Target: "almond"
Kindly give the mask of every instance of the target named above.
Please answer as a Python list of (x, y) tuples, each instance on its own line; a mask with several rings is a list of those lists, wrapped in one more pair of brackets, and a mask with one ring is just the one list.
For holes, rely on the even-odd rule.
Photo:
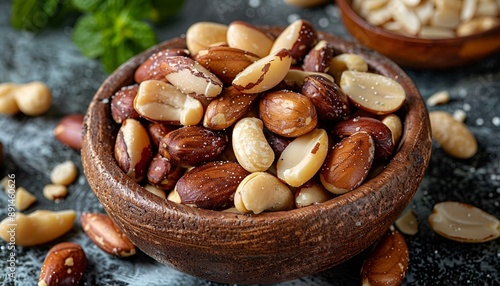
[(334, 146), (330, 151), (320, 172), (320, 180), (326, 189), (335, 194), (342, 194), (352, 190), (360, 185), (366, 178), (370, 169), (374, 158), (375, 148), (372, 137), (367, 132), (357, 132), (343, 139)]
[(240, 182), (250, 173), (237, 163), (228, 161), (217, 161), (215, 162), (210, 162), (194, 168), (182, 176), (177, 183), (176, 189), (182, 203), (196, 206), (202, 208), (220, 210), (233, 206), (234, 194)]
[(304, 71), (313, 72), (320, 72), (325, 73), (329, 70), (332, 57), (333, 57), (333, 48), (329, 46), (328, 42), (325, 40), (321, 40), (313, 47), (305, 57), (303, 62), (302, 67)]
[(261, 58), (260, 57), (252, 53), (233, 47), (217, 46), (213, 46), (199, 51), (193, 58), (195, 60), (214, 74), (226, 85), (230, 85), (236, 76), (238, 74), (251, 64)]
[(169, 158), (173, 163), (182, 167), (189, 167), (202, 164), (202, 163), (214, 160), (223, 152), (227, 144), (227, 137), (224, 132), (211, 130), (200, 126), (185, 126), (169, 133), (160, 141), (159, 153), (164, 157)]
[(277, 134), (286, 137), (297, 137), (305, 134), (316, 128), (318, 123), (318, 119), (315, 107), (311, 100), (307, 97), (299, 93), (284, 90), (267, 93), (261, 97), (259, 108), (260, 117), (264, 123), (265, 127)]
[(393, 230), (389, 230), (381, 237), (374, 247), (369, 253), (362, 267), (361, 273), (362, 285), (365, 286), (382, 286), (401, 285), (405, 277), (408, 266), (409, 255), (407, 246), (403, 236), (397, 231)]
[(169, 159), (165, 158), (159, 154), (156, 154), (148, 168), (147, 177), (149, 183), (158, 188), (162, 190), (171, 190), (175, 185), (178, 179), (183, 175), (184, 169), (180, 167), (173, 164)]
[(78, 244), (71, 242), (62, 242), (52, 247), (47, 254), (42, 266), (38, 282), (38, 286), (67, 285), (78, 285), (86, 269), (86, 256), (82, 248)]
[(319, 118), (325, 120), (337, 120), (342, 119), (348, 116), (350, 112), (348, 97), (333, 80), (331, 80), (326, 77), (318, 75), (310, 75), (305, 78), (303, 84), (301, 93), (310, 98), (315, 106)]
[(166, 57), (175, 56), (183, 56), (188, 57), (190, 54), (189, 50), (185, 49), (175, 48), (169, 48), (157, 52), (153, 54), (148, 58), (139, 66), (135, 72), (134, 77), (135, 81), (138, 83), (144, 82), (143, 81), (152, 79), (165, 81), (165, 74), (160, 68), (160, 62), (164, 61)]
[(111, 99), (111, 114), (114, 121), (120, 124), (126, 119), (130, 118), (134, 119), (138, 119), (140, 117), (139, 113), (135, 110), (134, 105), (134, 100), (136, 96), (138, 91), (139, 85), (136, 84), (123, 87), (114, 94)]
[(80, 222), (83, 229), (90, 239), (101, 249), (107, 253), (113, 255), (120, 257), (126, 257), (134, 255), (136, 252), (136, 247), (115, 224), (106, 214), (83, 212), (80, 218)]
[(343, 138), (351, 135), (357, 132), (362, 131), (366, 132), (371, 135), (375, 142), (375, 158), (386, 159), (393, 155), (395, 147), (392, 137), (392, 132), (387, 125), (386, 125), (380, 120), (369, 117), (355, 116), (357, 117), (342, 121), (333, 126), (332, 130), (333, 134), (340, 138)]
[(83, 124), (84, 116), (83, 114), (71, 114), (63, 117), (58, 123), (54, 129), (53, 133), (56, 139), (65, 145), (73, 149), (77, 150), (81, 150), (82, 136), (82, 128)]
[(223, 90), (222, 94), (218, 98), (211, 101), (206, 108), (204, 118), (203, 125), (208, 128), (214, 130), (222, 130), (227, 128), (232, 125), (249, 111), (259, 94), (245, 94), (238, 91), (232, 85)]

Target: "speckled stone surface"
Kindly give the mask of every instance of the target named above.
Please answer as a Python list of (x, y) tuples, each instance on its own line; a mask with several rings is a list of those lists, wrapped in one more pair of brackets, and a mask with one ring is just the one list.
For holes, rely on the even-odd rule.
[[(429, 227), (427, 219), (435, 203), (448, 200), (465, 202), (476, 206), (500, 218), (500, 53), (473, 65), (445, 71), (406, 70), (425, 98), (438, 91), (448, 90), (452, 99), (448, 104), (429, 108), (429, 110), (466, 111), (466, 123), (478, 140), (479, 150), (477, 155), (467, 160), (452, 159), (435, 144), (427, 174), (409, 207), (416, 213), (419, 221), (419, 234), (405, 237), (410, 251), (410, 262), (404, 285), (500, 285), (500, 240), (479, 244), (466, 244), (450, 241), (435, 234)], [(4, 162), (0, 169), (0, 177), (10, 174), (15, 176), (17, 185), (25, 187), (37, 196), (38, 202), (24, 213), (29, 213), (37, 209), (75, 209), (78, 214), (84, 211), (104, 211), (90, 189), (83, 174), (79, 153), (65, 147), (53, 138), (52, 131), (57, 122), (63, 115), (76, 112), (84, 113), (90, 100), (106, 76), (97, 62), (84, 58), (71, 42), (70, 27), (46, 31), (36, 36), (12, 30), (8, 24), (10, 1), (0, 1), (0, 82), (21, 83), (36, 80), (46, 82), (53, 92), (54, 103), (48, 113), (40, 117), (0, 116), (0, 140), (4, 146)], [(70, 232), (54, 242), (31, 248), (16, 248), (15, 279), (9, 278), (10, 271), (7, 259), (12, 252), (4, 241), (0, 242), (0, 285), (35, 285), (46, 251), (57, 242), (72, 241), (80, 244), (87, 254), (88, 260), (86, 272), (80, 285), (222, 285), (186, 275), (156, 262), (142, 253), (127, 259), (118, 259), (105, 254), (88, 239), (77, 222)], [(192, 23), (205, 20), (226, 23), (236, 20), (244, 20), (254, 24), (285, 25), (298, 18), (308, 19), (320, 30), (350, 38), (340, 21), (337, 8), (332, 4), (316, 9), (303, 10), (285, 5), (281, 0), (262, 1), (257, 0), (207, 1), (202, 5), (196, 0), (187, 0), (184, 9), (176, 18), (157, 30), (159, 40), (168, 39), (183, 34)], [(359, 272), (365, 252), (347, 262), (316, 275), (282, 283), (275, 285), (360, 285)], [(42, 194), (42, 188), (49, 180), (50, 171), (55, 164), (69, 159), (78, 164), (80, 175), (76, 182), (69, 187), (70, 195), (57, 204), (45, 199)], [(0, 220), (7, 216), (7, 195), (0, 191)]]

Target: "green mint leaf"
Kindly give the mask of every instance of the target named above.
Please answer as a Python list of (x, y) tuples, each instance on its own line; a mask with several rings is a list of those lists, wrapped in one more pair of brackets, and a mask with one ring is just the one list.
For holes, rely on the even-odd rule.
[(77, 9), (82, 12), (87, 12), (92, 13), (96, 11), (100, 8), (101, 5), (105, 4), (106, 0), (71, 0), (73, 6)]
[(113, 33), (106, 33), (106, 38), (104, 39), (108, 45), (110, 44), (103, 54), (100, 59), (106, 72), (110, 73), (131, 57), (156, 44), (156, 38), (153, 29), (146, 23), (128, 18), (123, 14), (115, 23), (115, 29)]
[(34, 32), (38, 32), (49, 24), (51, 18), (56, 15), (60, 8), (60, 0), (49, 0), (45, 1), (41, 0), (14, 0), (12, 4), (11, 13), (11, 24), (14, 28)]
[(76, 23), (72, 33), (72, 39), (74, 43), (81, 51), (84, 56), (91, 58), (97, 58), (102, 55), (107, 47), (105, 46), (103, 38), (103, 29), (105, 26), (101, 23), (94, 16), (90, 15), (86, 15), (80, 17)]

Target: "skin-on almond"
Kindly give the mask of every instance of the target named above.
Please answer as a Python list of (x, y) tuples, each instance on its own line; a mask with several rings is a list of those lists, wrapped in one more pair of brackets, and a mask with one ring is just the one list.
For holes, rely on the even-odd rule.
[(58, 123), (54, 129), (53, 133), (56, 139), (67, 146), (73, 149), (77, 150), (81, 150), (82, 132), (82, 128), (84, 116), (83, 114), (71, 114), (63, 117)]
[(409, 257), (408, 248), (403, 236), (398, 231), (392, 230), (388, 230), (379, 240), (374, 247), (369, 253), (363, 264), (361, 272), (362, 286), (394, 286), (401, 285), (405, 277), (408, 266)]
[(228, 208), (233, 205), (234, 194), (239, 183), (250, 173), (237, 163), (228, 161), (214, 161), (194, 168), (183, 175), (177, 183), (176, 190), (180, 198), (182, 203), (206, 209), (220, 210)]
[(163, 157), (167, 158), (173, 162), (173, 164), (183, 167), (189, 167), (199, 165), (205, 162), (211, 161), (217, 158), (224, 150), (227, 144), (227, 137), (223, 131), (214, 131), (201, 126), (185, 126), (168, 133), (160, 142), (159, 152)]
[(185, 49), (172, 48), (168, 49), (165, 49), (157, 52), (152, 55), (141, 64), (137, 69), (134, 74), (134, 78), (137, 83), (140, 83), (146, 80), (150, 80), (152, 79), (165, 81), (165, 74), (160, 68), (160, 62), (164, 61), (165, 57), (176, 56), (180, 56), (189, 57), (189, 50)]
[(333, 147), (330, 151), (320, 172), (320, 179), (324, 187), (329, 191), (335, 194), (342, 194), (352, 190), (360, 185), (366, 178), (373, 162), (375, 150), (375, 145), (371, 136), (365, 132), (357, 132), (343, 139)]
[(325, 40), (321, 40), (313, 47), (305, 57), (303, 62), (302, 67), (304, 71), (325, 73), (329, 70), (332, 57), (333, 57), (333, 48), (329, 46), (328, 42)]
[(366, 132), (371, 135), (375, 142), (375, 158), (385, 159), (391, 157), (394, 151), (395, 147), (392, 137), (392, 132), (389, 127), (379, 120), (373, 118), (357, 116), (357, 117), (342, 121), (333, 126), (332, 133), (338, 137), (343, 138), (351, 135), (357, 132), (362, 131)]
[(259, 94), (245, 94), (238, 91), (232, 85), (223, 90), (220, 96), (210, 102), (206, 108), (203, 123), (204, 126), (213, 130), (223, 130), (233, 125), (238, 120), (244, 116), (249, 111)]
[(63, 242), (53, 246), (47, 254), (42, 266), (38, 281), (38, 286), (72, 285), (78, 285), (86, 269), (86, 255), (80, 245), (72, 242)]
[(136, 96), (138, 91), (139, 85), (134, 84), (127, 86), (123, 87), (114, 94), (111, 99), (111, 114), (114, 121), (120, 124), (126, 119), (130, 118), (134, 119), (138, 119), (141, 115), (134, 109), (134, 100)]
[(305, 134), (315, 129), (318, 123), (318, 119), (315, 107), (311, 100), (307, 97), (299, 93), (283, 90), (281, 91), (269, 92), (262, 96), (259, 105), (259, 114), (266, 128), (281, 136), (288, 137), (297, 137)]
[(147, 176), (148, 182), (152, 185), (162, 190), (169, 190), (173, 189), (178, 179), (183, 175), (184, 169), (180, 167), (173, 164), (169, 159), (165, 158), (159, 154), (156, 154), (151, 163), (148, 169)]
[(319, 118), (325, 120), (337, 120), (342, 119), (348, 116), (350, 111), (348, 98), (338, 85), (326, 77), (319, 75), (310, 75), (305, 78), (301, 91), (301, 93), (310, 98), (315, 106)]
[(83, 212), (80, 217), (80, 222), (83, 229), (90, 239), (102, 250), (109, 254), (120, 257), (126, 257), (134, 255), (136, 252), (136, 247), (115, 224), (106, 214)]
[(260, 57), (250, 52), (232, 47), (218, 46), (214, 46), (199, 51), (193, 58), (199, 63), (215, 75), (226, 85), (230, 85), (236, 76), (238, 74), (251, 64), (260, 59)]

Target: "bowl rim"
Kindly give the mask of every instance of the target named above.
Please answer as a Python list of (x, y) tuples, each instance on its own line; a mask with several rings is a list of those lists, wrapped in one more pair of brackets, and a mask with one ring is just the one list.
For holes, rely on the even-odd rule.
[(500, 24), (491, 29), (486, 30), (482, 32), (464, 36), (458, 36), (450, 38), (427, 38), (413, 37), (402, 34), (395, 33), (381, 27), (371, 24), (354, 10), (351, 4), (353, 0), (335, 0), (336, 3), (341, 13), (346, 15), (354, 22), (365, 30), (367, 30), (384, 37), (393, 39), (401, 42), (405, 42), (422, 45), (447, 45), (454, 46), (461, 43), (478, 39), (497, 36), (500, 40)]

